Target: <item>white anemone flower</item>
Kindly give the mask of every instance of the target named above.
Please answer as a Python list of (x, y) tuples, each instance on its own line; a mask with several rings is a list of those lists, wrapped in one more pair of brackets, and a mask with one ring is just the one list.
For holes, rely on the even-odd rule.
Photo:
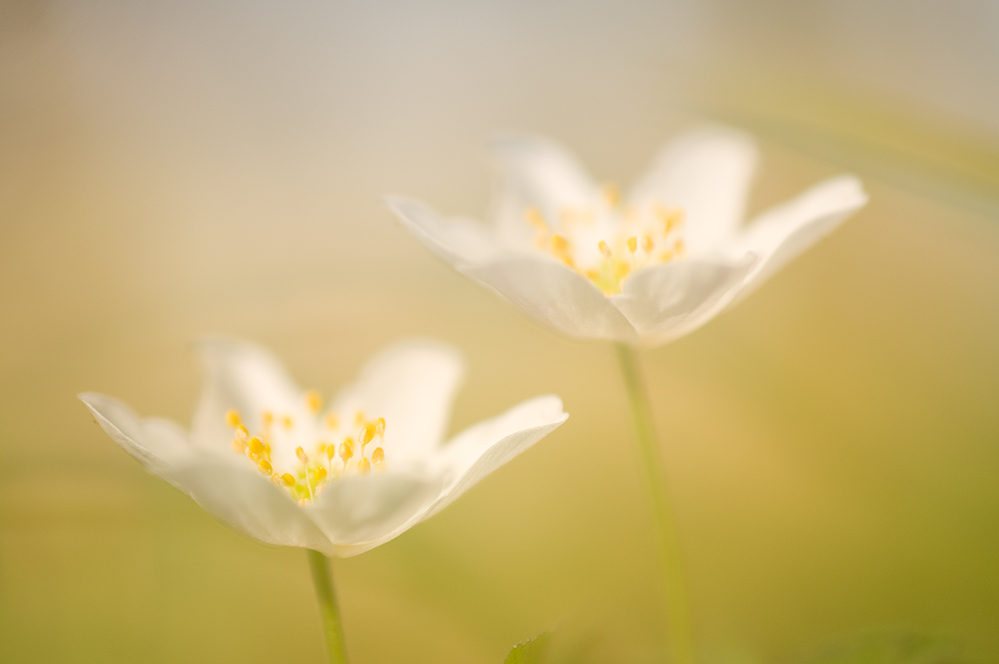
[(200, 346), (207, 374), (190, 433), (169, 419), (141, 419), (127, 406), (111, 397), (90, 393), (80, 395), (100, 426), (120, 445), (150, 471), (192, 497), (204, 509), (239, 532), (268, 544), (302, 547), (341, 557), (356, 555), (388, 541), (447, 506), (475, 484), (562, 424), (568, 418), (557, 396), (541, 396), (525, 402), (496, 417), (474, 425), (442, 445), (453, 398), (465, 371), (460, 355), (450, 347), (423, 341), (402, 342), (380, 353), (365, 366), (358, 381), (342, 391), (324, 411), (318, 392), (299, 390), (276, 359), (265, 350), (246, 342), (211, 340)]
[(539, 321), (575, 338), (602, 339), (644, 346), (658, 346), (688, 334), (743, 297), (789, 261), (830, 232), (868, 200), (859, 181), (850, 175), (832, 178), (743, 224), (748, 189), (759, 156), (752, 138), (731, 128), (708, 126), (693, 130), (668, 143), (645, 176), (623, 198), (613, 185), (597, 185), (570, 154), (550, 140), (526, 137), (505, 137), (493, 143), (501, 185), (492, 227), (465, 219), (445, 219), (419, 202), (392, 196), (386, 201), (403, 224), (429, 249), (460, 272), (489, 287)]

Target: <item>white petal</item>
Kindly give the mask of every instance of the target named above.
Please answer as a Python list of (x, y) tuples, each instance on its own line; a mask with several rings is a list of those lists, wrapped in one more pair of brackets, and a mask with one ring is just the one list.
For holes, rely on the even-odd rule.
[(591, 179), (575, 158), (557, 143), (543, 138), (511, 135), (495, 139), (491, 144), (498, 176), (495, 217), (500, 238), (509, 246), (530, 247), (534, 231), (525, 221), (524, 212), (530, 207), (536, 207), (550, 224), (559, 217), (560, 211), (566, 207), (575, 208), (589, 207), (597, 190)]
[(621, 294), (611, 297), (612, 302), (624, 313), (639, 332), (643, 345), (654, 346), (663, 344), (685, 335), (704, 324), (725, 307), (757, 262), (755, 256), (749, 254), (737, 260), (694, 258), (642, 269), (630, 276), (625, 282)]
[(438, 213), (419, 202), (401, 197), (391, 196), (384, 199), (386, 203), (405, 227), (426, 247), (444, 261), (453, 266), (484, 261), (494, 256), (499, 248), (495, 239), (483, 225), (476, 221), (463, 219), (444, 219)]
[(168, 420), (154, 418), (142, 419), (130, 408), (125, 404), (112, 397), (95, 393), (83, 393), (78, 395), (91, 412), (97, 422), (111, 438), (146, 467), (154, 472), (156, 468), (188, 458), (193, 452), (185, 431), (177, 424)]
[(535, 398), (523, 403), (496, 417), (477, 424), (459, 434), (441, 450), (435, 462), (443, 479), (442, 494), (427, 511), (419, 517), (424, 520), (435, 514), (451, 503), (489, 474), (532, 446), (567, 420), (569, 415), (562, 411), (562, 400), (552, 394)]
[(302, 393), (289, 376), (280, 362), (263, 348), (244, 341), (213, 339), (201, 342), (199, 348), (205, 371), (202, 392), (195, 414), (192, 429), (192, 438), (196, 444), (209, 448), (228, 451), (233, 432), (225, 422), (225, 414), (230, 409), (236, 410), (252, 431), (258, 429), (262, 424), (259, 420), (263, 411), (268, 410), (278, 415), (289, 414), (303, 427), (310, 423)]
[(749, 188), (758, 158), (757, 149), (751, 137), (739, 131), (725, 127), (707, 126), (688, 132), (667, 144), (648, 173), (634, 187), (628, 197), (629, 203), (642, 207), (657, 203), (670, 208), (679, 207), (685, 209), (684, 239), (689, 253), (694, 254), (709, 251), (735, 232), (743, 218)]
[(381, 475), (376, 471), (365, 477), (344, 477), (327, 485), (315, 504), (306, 508), (311, 517), (334, 543), (337, 557), (347, 557), (356, 555), (388, 541), (401, 534), (418, 522), (417, 516), (422, 515), (441, 493), (441, 479), (434, 477), (429, 478), (415, 474), (409, 475), (390, 471)]
[(177, 488), (188, 494), (205, 510), (240, 533), (269, 544), (310, 548), (332, 556), (335, 552), (334, 546), (309, 517), (286, 492), (274, 485), (249, 464), (236, 464), (207, 451), (201, 451), (186, 464), (170, 467), (158, 474)]
[(505, 257), (489, 263), (461, 268), (462, 272), (488, 286), (536, 319), (571, 337), (635, 342), (637, 338), (635, 330), (622, 313), (590, 282), (565, 266), (546, 256), (525, 254)]
[(452, 347), (430, 341), (412, 340), (399, 343), (384, 350), (366, 364), (357, 382), (342, 392), (336, 399), (335, 408), (340, 412), (351, 412), (360, 409), (369, 417), (384, 417), (386, 421), (385, 444), (386, 458), (392, 463), (407, 459), (424, 457), (437, 447), (443, 439), (455, 394), (464, 377), (464, 362), (459, 352)]
[(209, 513), (243, 534), (269, 544), (306, 547), (333, 554), (333, 545), (287, 495), (264, 478), (244, 459), (232, 455), (232, 460), (189, 446), (182, 430), (177, 425), (165, 420), (139, 418), (129, 407), (112, 398), (95, 394), (85, 394), (80, 397), (92, 412), (100, 425), (117, 443), (143, 463), (146, 468), (189, 495)]
[(868, 197), (858, 179), (852, 176), (842, 176), (823, 181), (794, 199), (759, 215), (732, 244), (728, 249), (728, 254), (754, 253), (760, 256), (759, 264), (740, 287), (739, 299), (747, 295), (783, 266), (833, 230), (847, 218), (867, 203)]

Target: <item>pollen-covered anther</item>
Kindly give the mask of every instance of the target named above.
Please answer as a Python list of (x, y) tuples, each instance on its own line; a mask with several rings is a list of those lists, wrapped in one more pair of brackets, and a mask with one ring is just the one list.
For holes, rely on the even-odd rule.
[(249, 432), (246, 427), (241, 424), (237, 424), (235, 427), (235, 439), (244, 444), (248, 441), (249, 437)]
[(371, 464), (367, 458), (362, 457), (358, 463), (358, 473), (362, 476), (368, 475), (371, 471)]
[(296, 478), (292, 475), (288, 473), (283, 473), (280, 477), (281, 482), (288, 487), (293, 487), (297, 482)]
[(651, 252), (655, 245), (651, 237), (647, 235), (644, 235), (641, 240), (641, 245), (643, 250), (647, 253), (651, 253)]
[(238, 439), (239, 438), (234, 438), (231, 442), (231, 447), (234, 452), (241, 454), (245, 453), (246, 449), (246, 444)]
[(344, 464), (345, 465), (354, 455), (354, 441), (350, 438), (346, 438), (341, 444), (339, 448), (339, 455)]
[(303, 448), (300, 445), (295, 451), (296, 456), (301, 463), (305, 464), (309, 464), (309, 459)]
[(370, 443), (376, 434), (376, 425), (372, 423), (367, 423), (361, 430), (358, 437), (362, 446), (362, 448), (369, 443)]
[(376, 434), (380, 437), (384, 437), (386, 425), (385, 419), (382, 417), (380, 417), (375, 424), (375, 428)]
[(627, 245), (629, 250), (633, 255), (637, 251), (638, 243), (636, 236), (632, 236), (627, 239)]
[(318, 391), (312, 390), (306, 393), (305, 398), (306, 404), (309, 410), (313, 413), (318, 413), (321, 407), (322, 401), (321, 396)]
[(313, 478), (315, 483), (319, 483), (323, 481), (327, 476), (327, 471), (324, 467), (320, 466), (314, 472)]
[(273, 468), (271, 464), (265, 459), (263, 459), (258, 462), (257, 467), (260, 472), (264, 474), (269, 476), (273, 472)]
[(248, 442), (248, 447), (251, 454), (259, 456), (265, 453), (267, 448), (263, 442), (257, 437), (252, 437)]
[(611, 250), (607, 242), (602, 240), (598, 242), (598, 248), (603, 256), (608, 259), (611, 258), (612, 254)]
[(226, 424), (231, 427), (235, 427), (239, 426), (241, 421), (238, 413), (235, 409), (231, 409), (226, 412), (225, 417)]
[(382, 447), (377, 447), (372, 451), (371, 458), (371, 463), (375, 465), (376, 467), (384, 465), (385, 461), (384, 451)]

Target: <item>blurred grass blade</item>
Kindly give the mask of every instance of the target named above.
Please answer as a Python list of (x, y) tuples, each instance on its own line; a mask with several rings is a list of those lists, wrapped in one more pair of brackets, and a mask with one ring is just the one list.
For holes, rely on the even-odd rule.
[(962, 664), (965, 660), (960, 658), (953, 642), (931, 636), (914, 634), (880, 634), (869, 635), (832, 646), (820, 655), (802, 660), (802, 664)]

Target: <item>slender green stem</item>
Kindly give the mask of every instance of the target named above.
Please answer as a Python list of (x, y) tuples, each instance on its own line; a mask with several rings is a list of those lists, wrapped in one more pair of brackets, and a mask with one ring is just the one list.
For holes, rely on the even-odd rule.
[(691, 664), (695, 661), (693, 637), (679, 543), (672, 515), (661, 456), (656, 440), (650, 405), (636, 350), (630, 346), (619, 343), (615, 346), (630, 406), (641, 463), (650, 495), (657, 527), (657, 535), (660, 560), (664, 576), (666, 625), (672, 664)]
[(347, 658), (344, 643), (343, 629), (335, 594), (329, 560), (325, 555), (315, 550), (307, 549), (306, 552), (318, 602), (321, 616), (329, 660), (330, 664), (347, 664)]

